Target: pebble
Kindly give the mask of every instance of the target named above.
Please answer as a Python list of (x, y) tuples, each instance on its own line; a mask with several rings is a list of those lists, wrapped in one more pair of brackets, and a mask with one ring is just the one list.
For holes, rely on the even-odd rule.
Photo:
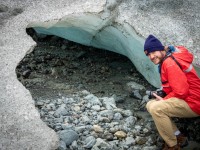
[(114, 135), (118, 138), (125, 138), (127, 135), (125, 132), (121, 131), (117, 131)]
[(103, 129), (98, 125), (93, 125), (93, 130), (98, 133), (103, 132)]
[(90, 136), (86, 138), (84, 142), (84, 146), (82, 147), (88, 148), (92, 148), (96, 142), (96, 141), (95, 137), (91, 136)]

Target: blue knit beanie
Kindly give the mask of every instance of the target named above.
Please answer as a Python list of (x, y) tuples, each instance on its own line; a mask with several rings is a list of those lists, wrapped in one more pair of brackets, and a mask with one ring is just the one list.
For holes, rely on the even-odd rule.
[(144, 50), (146, 54), (147, 55), (152, 52), (156, 51), (160, 51), (164, 50), (164, 46), (162, 44), (157, 38), (152, 35), (149, 35), (147, 39), (145, 40), (144, 49)]

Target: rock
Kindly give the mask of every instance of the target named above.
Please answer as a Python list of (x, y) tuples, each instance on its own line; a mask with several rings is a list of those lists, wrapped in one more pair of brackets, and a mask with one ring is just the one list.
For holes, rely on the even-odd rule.
[(98, 116), (97, 121), (98, 119), (98, 122), (108, 123), (112, 121), (109, 119), (110, 118)]
[(61, 124), (62, 129), (65, 130), (70, 130), (71, 129), (72, 131), (73, 127), (73, 126), (67, 123), (63, 123), (65, 124)]
[(60, 115), (64, 116), (70, 113), (66, 110), (65, 106), (61, 106), (56, 110), (55, 114), (57, 114), (57, 116), (61, 116)]
[(57, 123), (62, 123), (63, 122), (63, 118), (61, 117), (59, 118), (54, 118), (54, 122)]
[(83, 98), (86, 100), (93, 106), (94, 105), (98, 105), (102, 106), (102, 104), (99, 100), (98, 97), (97, 97), (92, 94), (90, 94), (85, 97)]
[(103, 130), (100, 126), (96, 125), (93, 125), (93, 130), (98, 133), (102, 133), (103, 131)]
[(98, 105), (95, 105), (90, 108), (96, 111), (100, 111), (101, 109), (102, 108)]
[(116, 103), (123, 103), (127, 95), (122, 95), (118, 96), (115, 94), (111, 96), (114, 98), (114, 99)]
[(125, 138), (127, 135), (125, 132), (121, 131), (117, 131), (114, 135), (118, 138)]
[(135, 90), (131, 92), (133, 93), (130, 94), (130, 98), (131, 97), (138, 99), (142, 99), (142, 97), (139, 92), (139, 90)]
[(45, 102), (39, 101), (38, 101), (34, 104), (37, 106), (42, 106), (44, 103)]
[(138, 132), (139, 131), (143, 128), (139, 125), (135, 125), (134, 129), (135, 128)]
[(105, 133), (103, 137), (107, 140), (110, 141), (111, 141), (115, 138), (114, 137), (112, 133)]
[(116, 120), (120, 120), (124, 117), (120, 114), (122, 113), (115, 113), (113, 119)]
[(123, 116), (128, 117), (133, 115), (133, 113), (129, 110), (123, 110), (122, 113)]
[(102, 99), (103, 103), (102, 101), (104, 107), (106, 107), (106, 109), (111, 110), (116, 109), (114, 108), (118, 108), (116, 106), (115, 99), (112, 97), (108, 98), (110, 97), (103, 97)]
[(61, 132), (60, 130), (59, 136), (62, 141), (64, 141), (67, 146), (71, 144), (71, 143), (79, 138), (79, 136), (75, 131), (71, 130), (62, 130)]
[(106, 117), (111, 120), (113, 119), (113, 115), (114, 115), (112, 110), (102, 110), (104, 111), (100, 111), (99, 113), (102, 117)]
[(97, 138), (96, 141), (95, 145), (93, 146), (91, 150), (100, 150), (104, 149), (111, 150), (112, 148), (112, 146), (107, 143), (102, 139), (101, 138)]
[(59, 145), (58, 149), (61, 150), (66, 150), (67, 149), (66, 146), (65, 142), (61, 140), (59, 143)]
[(125, 124), (127, 127), (131, 127), (136, 123), (137, 119), (136, 117), (130, 116), (125, 119)]
[(84, 95), (89, 95), (91, 93), (86, 90), (83, 90), (82, 93)]
[(127, 85), (130, 90), (131, 88), (131, 91), (138, 90), (145, 90), (145, 87), (135, 82), (128, 82)]
[(109, 143), (109, 146), (110, 144), (113, 150), (117, 150), (118, 149), (118, 145), (120, 145), (119, 140), (115, 140), (107, 142)]
[(22, 75), (24, 78), (28, 78), (31, 73), (31, 70), (28, 69), (26, 70), (22, 73)]
[(70, 147), (72, 147), (70, 148), (74, 150), (78, 149), (78, 146), (77, 141), (73, 141)]
[(132, 137), (127, 137), (125, 140), (126, 145), (130, 146), (135, 145), (135, 139)]
[(84, 124), (88, 124), (92, 122), (91, 121), (89, 117), (85, 115), (84, 116), (83, 114), (81, 119), (83, 123), (84, 121)]
[(137, 136), (135, 139), (136, 143), (140, 145), (144, 145), (142, 144), (146, 143), (147, 139), (144, 137)]
[(75, 127), (75, 131), (78, 133), (82, 133), (86, 128), (86, 126), (78, 126), (80, 127)]
[(73, 109), (76, 113), (77, 112), (81, 110), (80, 106), (74, 106)]
[(96, 139), (92, 136), (90, 136), (86, 138), (84, 142), (84, 147), (87, 148), (91, 148), (95, 145), (96, 141)]

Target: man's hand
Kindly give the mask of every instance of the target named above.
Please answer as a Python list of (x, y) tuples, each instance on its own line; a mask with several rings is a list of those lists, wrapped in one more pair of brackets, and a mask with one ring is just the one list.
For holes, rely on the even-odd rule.
[(152, 94), (156, 97), (156, 100), (163, 100), (163, 98), (159, 96), (155, 93)]

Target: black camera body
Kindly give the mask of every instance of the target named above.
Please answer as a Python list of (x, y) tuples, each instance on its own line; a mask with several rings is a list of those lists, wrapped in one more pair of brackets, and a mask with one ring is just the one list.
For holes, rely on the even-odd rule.
[(149, 97), (147, 98), (152, 99), (157, 98), (152, 94), (155, 93), (159, 96), (163, 98), (167, 95), (166, 94), (163, 90), (159, 90), (155, 91), (146, 91), (146, 93)]

